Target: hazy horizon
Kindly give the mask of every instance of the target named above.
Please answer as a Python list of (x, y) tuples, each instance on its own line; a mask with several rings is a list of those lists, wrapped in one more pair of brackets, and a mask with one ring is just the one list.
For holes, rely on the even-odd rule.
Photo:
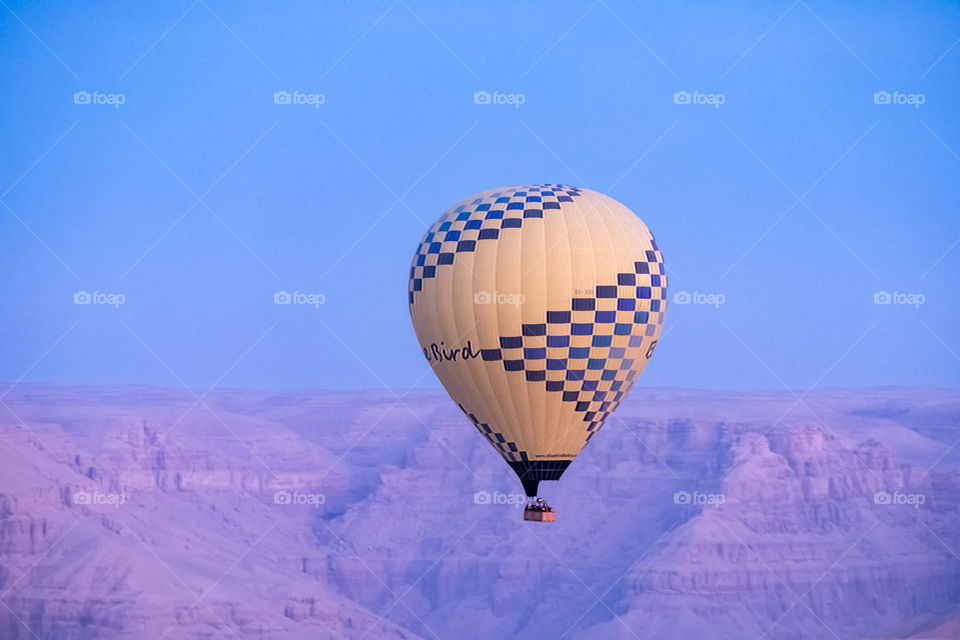
[[(348, 393), (361, 392), (390, 394), (394, 392), (411, 393), (423, 392), (432, 393), (447, 393), (438, 381), (435, 386), (421, 386), (408, 388), (398, 387), (267, 387), (217, 386), (212, 388), (154, 384), (137, 382), (110, 382), (106, 383), (86, 382), (61, 382), (37, 381), (14, 383), (0, 381), (0, 389), (7, 386), (11, 393), (17, 388), (28, 387), (65, 388), (144, 388), (168, 391), (199, 392), (265, 392), (276, 393), (327, 392), (343, 392)], [(645, 384), (641, 380), (627, 398), (642, 397), (645, 391), (660, 391), (724, 393), (785, 393), (804, 392), (808, 395), (836, 391), (862, 391), (890, 389), (956, 391), (960, 390), (960, 383), (956, 386), (947, 386), (912, 384), (892, 384), (835, 386), (818, 386), (813, 389), (798, 387), (789, 388), (757, 387), (742, 387), (738, 388), (718, 387), (675, 386)]]

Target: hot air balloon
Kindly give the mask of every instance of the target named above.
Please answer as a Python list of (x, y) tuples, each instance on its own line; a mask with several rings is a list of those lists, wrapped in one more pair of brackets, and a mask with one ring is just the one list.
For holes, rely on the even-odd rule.
[(555, 184), (500, 187), (474, 195), (451, 207), (431, 225), (417, 248), (410, 271), (408, 298), (414, 329), (425, 357), (445, 388), (482, 436), (501, 454), (521, 480), (528, 499), (525, 520), (553, 521), (553, 510), (537, 497), (539, 481), (558, 479), (623, 400), (650, 359), (660, 336), (666, 305), (666, 277), (661, 252), (644, 223), (626, 207), (608, 196), (585, 189)]

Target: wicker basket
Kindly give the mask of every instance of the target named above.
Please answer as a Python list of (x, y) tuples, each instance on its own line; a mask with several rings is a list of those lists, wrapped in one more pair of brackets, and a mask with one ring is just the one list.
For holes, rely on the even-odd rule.
[(524, 520), (528, 521), (543, 522), (555, 522), (555, 511), (541, 511), (530, 509), (525, 509), (524, 514)]

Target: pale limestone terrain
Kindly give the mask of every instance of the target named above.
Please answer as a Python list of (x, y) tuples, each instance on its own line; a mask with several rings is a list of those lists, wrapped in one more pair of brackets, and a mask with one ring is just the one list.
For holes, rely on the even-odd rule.
[(414, 392), (399, 399), (388, 392), (214, 392), (198, 403), (190, 393), (138, 387), (64, 388), (21, 385), (4, 398), (0, 418), (0, 639), (70, 640), (164, 638), (572, 638), (764, 638), (791, 640), (827, 638), (960, 638), (960, 444), (960, 392), (926, 389), (883, 389), (812, 392), (799, 400), (788, 392), (714, 392), (637, 389), (559, 482), (540, 485), (559, 515), (555, 524), (523, 523), (516, 477), (442, 392)]

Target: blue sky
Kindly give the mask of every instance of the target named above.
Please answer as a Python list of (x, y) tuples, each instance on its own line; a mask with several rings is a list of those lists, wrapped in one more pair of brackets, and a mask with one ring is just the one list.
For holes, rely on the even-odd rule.
[[(0, 10), (0, 145), (0, 381), (275, 388), (436, 386), (413, 335), (405, 302), (409, 260), (426, 226), (449, 206), (472, 193), (508, 183), (559, 182), (605, 191), (637, 212), (655, 233), (670, 271), (670, 293), (712, 294), (724, 304), (671, 304), (664, 337), (641, 382), (647, 386), (794, 388), (905, 384), (955, 386), (960, 380), (960, 249), (959, 6), (948, 3), (745, 3), (395, 2), (347, 3), (292, 2), (41, 3), (5, 1)], [(320, 306), (272, 304), (279, 290), (323, 294)], [(474, 104), (476, 91), (522, 96), (522, 106)], [(123, 295), (123, 305), (73, 303), (77, 291)], [(277, 91), (286, 91), (306, 104), (275, 104)], [(874, 304), (878, 291), (902, 294), (891, 304)], [(875, 93), (889, 92), (892, 104), (876, 104)]]

